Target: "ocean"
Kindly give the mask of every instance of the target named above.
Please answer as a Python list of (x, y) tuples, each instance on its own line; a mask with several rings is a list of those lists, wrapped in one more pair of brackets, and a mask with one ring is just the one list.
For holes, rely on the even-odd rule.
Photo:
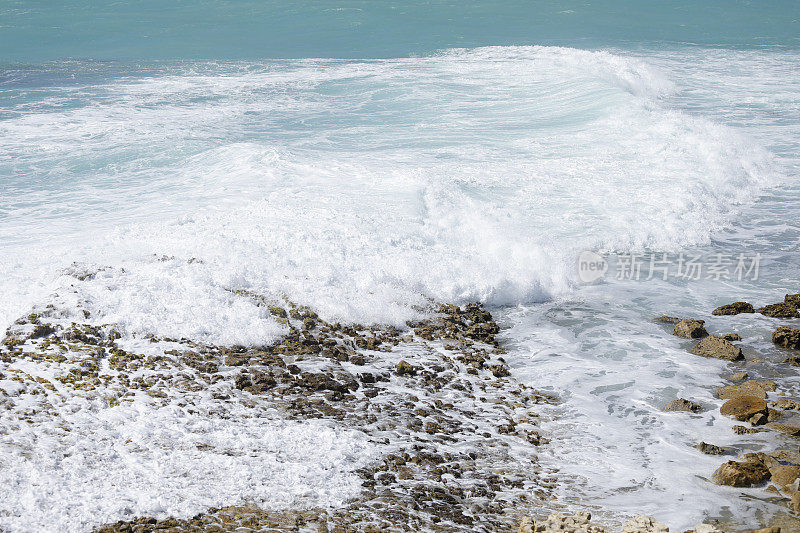
[[(711, 405), (728, 369), (724, 362), (689, 356), (686, 344), (651, 319), (663, 315), (703, 317), (709, 330), (739, 332), (745, 352), (776, 362), (782, 353), (767, 345), (775, 321), (761, 316), (711, 317), (712, 308), (740, 299), (763, 305), (800, 291), (800, 4), (793, 2), (474, 1), (448, 2), (74, 1), (51, 3), (16, 0), (0, 3), (0, 328), (47, 304), (84, 310), (130, 337), (157, 335), (228, 345), (269, 343), (286, 332), (263, 308), (235, 296), (234, 290), (286, 297), (332, 321), (396, 325), (419, 319), (430, 302), (484, 303), (498, 320), (509, 366), (524, 382), (560, 397), (543, 426), (555, 443), (538, 457), (560, 481), (559, 505), (577, 509), (586, 502), (613, 514), (650, 514), (680, 531), (711, 517), (733, 517), (754, 527), (777, 506), (755, 492), (745, 499), (707, 481), (721, 460), (692, 448), (700, 439), (748, 452), (775, 445), (779, 438), (770, 433), (737, 436), (714, 408), (690, 417), (662, 412), (667, 401), (684, 396)], [(90, 466), (51, 465), (42, 446), (23, 464), (15, 460), (14, 432), (6, 427), (0, 446), (0, 483), (18, 491), (0, 507), (0, 526), (15, 531), (89, 529), (94, 511), (113, 521), (123, 516), (101, 502), (95, 510), (72, 501), (74, 474)], [(336, 500), (321, 487), (320, 476), (368, 454), (354, 435), (329, 437), (303, 425), (296, 433), (315, 442), (309, 462), (336, 464), (296, 475), (298, 491), (318, 491), (320, 506)], [(577, 258), (587, 250), (609, 260), (607, 275), (594, 283), (582, 283)], [(127, 511), (141, 514), (190, 512), (153, 497), (136, 496)], [(701, 257), (706, 270), (696, 277), (676, 271), (680, 258)], [(248, 496), (249, 484), (220, 489), (219, 500)], [(775, 366), (755, 364), (747, 369), (753, 377), (771, 377)], [(800, 380), (790, 374), (782, 383), (791, 394), (800, 391)], [(624, 271), (624, 258), (639, 258), (641, 271)], [(651, 276), (652, 257), (673, 270)], [(707, 270), (714, 257), (726, 260), (722, 274)], [(171, 491), (198, 489), (191, 483), (175, 484), (164, 474)], [(76, 283), (75, 272), (98, 272)], [(734, 270), (743, 257), (750, 272)], [(108, 456), (108, 469), (122, 468)]]

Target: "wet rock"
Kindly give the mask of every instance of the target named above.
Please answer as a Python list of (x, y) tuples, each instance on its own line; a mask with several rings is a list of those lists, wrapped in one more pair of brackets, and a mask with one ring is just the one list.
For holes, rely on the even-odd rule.
[(755, 396), (761, 398), (767, 398), (767, 391), (775, 391), (777, 386), (776, 382), (749, 380), (739, 385), (733, 385), (722, 387), (716, 390), (717, 397), (721, 399), (732, 399), (741, 396)]
[(731, 361), (737, 361), (745, 359), (741, 349), (723, 338), (709, 335), (703, 339), (690, 350), (691, 353), (699, 356), (726, 360)]
[(402, 359), (396, 366), (396, 373), (401, 376), (409, 375), (411, 376), (416, 375), (418, 368)]
[(665, 408), (665, 411), (683, 411), (695, 413), (698, 413), (702, 411), (702, 406), (696, 403), (682, 398), (679, 398), (668, 403)]
[(711, 524), (698, 524), (693, 530), (694, 533), (725, 533), (719, 529), (715, 526)]
[(39, 324), (34, 327), (32, 332), (29, 336), (30, 339), (37, 339), (48, 336), (56, 332), (58, 330), (50, 324)]
[(725, 402), (720, 409), (721, 415), (732, 417), (741, 421), (751, 420), (758, 415), (763, 415), (764, 418), (762, 423), (766, 422), (766, 417), (768, 416), (766, 400), (755, 396), (739, 396)]
[(781, 489), (786, 490), (790, 489), (797, 490), (797, 485), (796, 481), (800, 478), (800, 466), (796, 465), (777, 465), (770, 468), (771, 481)]
[(766, 427), (780, 432), (790, 436), (800, 436), (800, 426), (792, 424), (776, 422), (768, 423)]
[(499, 364), (495, 364), (497, 365), (492, 365), (488, 367), (494, 376), (499, 378), (503, 377), (507, 377), (511, 375), (510, 371), (508, 369), (505, 365)]
[(759, 309), (758, 312), (769, 317), (785, 319), (800, 318), (797, 306), (791, 304), (786, 302), (779, 302), (781, 303), (771, 304)]
[(638, 516), (625, 524), (622, 531), (624, 533), (668, 533), (669, 529), (666, 525), (658, 522), (650, 516)]
[(751, 487), (759, 485), (767, 481), (770, 477), (769, 469), (762, 463), (755, 461), (740, 462), (736, 461), (727, 461), (716, 470), (712, 476), (712, 481), (719, 485), (724, 485), (736, 487)]
[(779, 398), (770, 404), (776, 409), (785, 410), (796, 410), (800, 411), (800, 402), (794, 399), (788, 398)]
[(723, 315), (736, 315), (742, 313), (755, 313), (753, 306), (749, 303), (740, 301), (724, 305), (717, 308), (712, 311), (712, 315), (720, 316)]
[(739, 334), (735, 333), (730, 333), (723, 335), (722, 338), (730, 342), (734, 342), (743, 340), (742, 339), (742, 338)]
[(776, 329), (772, 336), (772, 342), (779, 346), (790, 349), (800, 350), (800, 329), (786, 326), (781, 326)]
[(680, 337), (692, 339), (701, 338), (709, 335), (704, 326), (704, 321), (700, 320), (684, 319), (676, 323), (673, 332), (673, 334)]
[(719, 446), (711, 444), (705, 442), (701, 442), (695, 447), (700, 451), (705, 454), (712, 455), (720, 455), (725, 453), (726, 451), (725, 449)]
[(656, 322), (666, 323), (671, 324), (676, 324), (682, 320), (681, 318), (669, 316), (660, 316), (653, 320)]
[(739, 371), (734, 373), (726, 378), (732, 381), (742, 381), (748, 379), (749, 375), (748, 373), (743, 371)]
[(745, 435), (749, 434), (758, 433), (764, 431), (763, 429), (751, 428), (744, 426), (739, 425), (735, 425), (732, 429), (735, 434), (740, 435)]
[(800, 308), (800, 294), (786, 294), (784, 300), (785, 302), (798, 308)]
[(783, 363), (792, 365), (793, 366), (800, 366), (800, 356), (790, 356), (783, 360)]

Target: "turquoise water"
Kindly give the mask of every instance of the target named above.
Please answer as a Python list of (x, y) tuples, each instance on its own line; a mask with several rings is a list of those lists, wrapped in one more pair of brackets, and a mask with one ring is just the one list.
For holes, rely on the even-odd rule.
[[(665, 417), (663, 404), (679, 395), (714, 405), (713, 389), (728, 370), (720, 363), (687, 358), (685, 346), (647, 318), (664, 314), (702, 316), (715, 331), (739, 330), (749, 357), (764, 350), (773, 322), (763, 317), (706, 317), (714, 306), (744, 298), (759, 306), (800, 290), (800, 39), (800, 5), (796, 2), (189, 2), (5, 2), (0, 13), (0, 328), (33, 309), (51, 305), (80, 322), (85, 308), (98, 323), (115, 323), (129, 339), (152, 334), (224, 344), (268, 343), (281, 328), (251, 302), (236, 300), (231, 291), (244, 289), (312, 306), (330, 320), (404, 325), (429, 301), (485, 302), (500, 319), (514, 372), (538, 388), (544, 386), (564, 399), (547, 431), (563, 444), (542, 452), (542, 463), (558, 469), (563, 492), (554, 506), (593, 501), (615, 516), (646, 512), (682, 531), (710, 516), (734, 516), (754, 528), (779, 507), (755, 490), (742, 499), (706, 481), (719, 462), (690, 446), (703, 439), (744, 451), (778, 444), (767, 434), (737, 436), (714, 409), (692, 417)], [(607, 280), (587, 287), (576, 278), (576, 258), (582, 250), (623, 253), (763, 254), (758, 280)], [(93, 512), (66, 488), (82, 474), (30, 461), (0, 471), (0, 485), (21, 496), (0, 505), (0, 526), (15, 531), (91, 529)], [(179, 512), (133, 494), (139, 514)], [(95, 493), (91, 499), (116, 520), (116, 508)], [(794, 374), (783, 377), (791, 394), (800, 394), (800, 383)], [(199, 485), (166, 477), (162, 488)]]
[(744, 48), (775, 47), (796, 49), (800, 44), (800, 8), (795, 1), (635, 1), (413, 1), (397, 2), (350, 1), (346, 2), (314, 1), (299, 2), (251, 1), (127, 1), (105, 2), (68, 0), (61, 2), (6, 0), (0, 8), (0, 60), (37, 62), (69, 58), (107, 60), (318, 58), (384, 58), (426, 54), (445, 48), (502, 45), (552, 45), (591, 48), (607, 46), (630, 47), (653, 44), (659, 47), (679, 44)]

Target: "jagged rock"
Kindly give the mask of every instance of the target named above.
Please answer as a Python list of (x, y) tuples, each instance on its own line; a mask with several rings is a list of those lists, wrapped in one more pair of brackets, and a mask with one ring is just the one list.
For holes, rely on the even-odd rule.
[(732, 429), (735, 434), (739, 435), (743, 435), (757, 433), (761, 432), (766, 430), (755, 428), (749, 428), (745, 426), (735, 425)]
[(784, 359), (783, 363), (792, 365), (793, 366), (800, 366), (800, 356), (791, 356)]
[(700, 451), (705, 454), (712, 455), (719, 455), (724, 454), (726, 450), (722, 447), (704, 442), (700, 442), (696, 447)]
[(740, 396), (725, 402), (720, 409), (721, 415), (732, 417), (738, 420), (743, 421), (750, 420), (757, 415), (762, 414), (765, 422), (768, 415), (766, 400), (753, 396)]
[(689, 412), (698, 413), (702, 411), (702, 406), (696, 403), (682, 398), (678, 398), (668, 403), (665, 408), (665, 411), (685, 411)]
[(789, 508), (796, 513), (800, 513), (800, 491), (795, 491), (792, 496), (791, 500), (789, 504)]
[(638, 516), (625, 524), (622, 531), (624, 533), (669, 533), (669, 528), (665, 525), (656, 521), (652, 517), (646, 516)]
[(401, 360), (397, 365), (396, 370), (397, 375), (415, 375), (417, 371), (417, 368), (404, 360)]
[(796, 307), (800, 308), (800, 293), (796, 294), (786, 294), (785, 297), (784, 301), (789, 304), (793, 305)]
[(727, 461), (720, 466), (712, 475), (712, 479), (716, 484), (737, 487), (750, 487), (759, 485), (767, 481), (770, 477), (769, 469), (762, 463), (754, 461), (741, 462), (735, 461)]
[(735, 333), (730, 333), (723, 335), (722, 338), (730, 342), (734, 342), (743, 340), (742, 339), (742, 338), (739, 334)]
[(790, 349), (800, 350), (800, 329), (787, 326), (781, 326), (776, 329), (772, 336), (772, 341), (777, 345)]
[(780, 398), (772, 402), (772, 406), (777, 409), (786, 410), (800, 410), (800, 402), (794, 399), (788, 398)]
[(700, 524), (694, 527), (694, 533), (724, 533), (715, 526), (711, 524)]
[(747, 372), (743, 371), (739, 371), (732, 374), (726, 378), (732, 381), (742, 381), (748, 379), (749, 375)]
[(797, 484), (795, 483), (800, 477), (800, 466), (796, 465), (778, 465), (769, 469), (771, 476), (771, 481), (781, 489), (786, 490), (790, 488), (797, 490)]
[(735, 302), (721, 306), (712, 311), (712, 315), (736, 315), (742, 313), (755, 313), (753, 306), (749, 303), (740, 301), (739, 302)]
[(704, 357), (714, 358), (732, 361), (744, 360), (742, 349), (723, 338), (709, 335), (701, 340), (690, 350), (692, 354), (698, 355)]
[(705, 337), (709, 334), (704, 327), (704, 321), (689, 319), (683, 319), (676, 323), (673, 332), (674, 335), (685, 338), (693, 339)]
[(716, 395), (721, 399), (730, 399), (742, 396), (754, 396), (762, 398), (767, 398), (767, 391), (776, 391), (777, 383), (769, 381), (762, 381), (750, 380), (738, 385), (733, 385), (722, 387), (716, 390)]
[(775, 422), (772, 422), (766, 425), (769, 428), (775, 430), (790, 436), (800, 436), (800, 426), (792, 424)]
[(564, 533), (605, 533), (605, 528), (601, 526), (590, 523), (591, 515), (588, 511), (582, 511), (572, 515), (568, 515), (560, 513), (553, 513), (544, 521), (536, 521), (529, 518), (523, 518), (517, 533), (553, 533), (557, 532)]
[(758, 312), (769, 317), (786, 319), (795, 318), (800, 318), (797, 306), (786, 302), (779, 302), (781, 303), (771, 304), (757, 310)]

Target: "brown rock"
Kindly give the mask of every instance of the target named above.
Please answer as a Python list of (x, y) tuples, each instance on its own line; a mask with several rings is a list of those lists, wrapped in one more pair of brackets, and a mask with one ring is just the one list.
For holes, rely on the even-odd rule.
[(772, 406), (777, 409), (786, 410), (800, 410), (800, 403), (796, 400), (789, 398), (780, 398), (772, 402)]
[(786, 326), (781, 326), (775, 330), (772, 336), (772, 342), (787, 349), (800, 349), (800, 329)]
[(726, 378), (732, 381), (740, 381), (748, 379), (749, 375), (748, 373), (743, 371), (739, 371), (734, 373)]
[(759, 485), (770, 479), (770, 471), (766, 466), (758, 462), (747, 462), (727, 461), (720, 466), (712, 475), (712, 479), (716, 484), (737, 487), (750, 487)]
[(752, 305), (746, 302), (739, 301), (721, 306), (712, 311), (712, 315), (736, 315), (742, 313), (754, 313), (754, 309)]
[(795, 482), (800, 476), (800, 466), (796, 465), (777, 465), (777, 466), (770, 468), (771, 480), (774, 483), (781, 489), (785, 490), (793, 486)]
[(693, 354), (705, 357), (716, 358), (731, 361), (736, 361), (744, 359), (741, 348), (720, 337), (712, 336), (708, 336), (704, 338), (690, 350)]
[(768, 317), (788, 319), (791, 318), (800, 318), (797, 306), (786, 302), (779, 302), (781, 303), (771, 304), (759, 309), (758, 312)]
[(795, 491), (793, 494), (789, 505), (790, 509), (797, 513), (800, 513), (800, 491)]
[(704, 322), (703, 321), (688, 319), (683, 319), (676, 323), (673, 332), (673, 334), (680, 337), (692, 339), (706, 337), (708, 334), (704, 327)]
[(768, 381), (762, 381), (750, 380), (738, 385), (733, 385), (722, 387), (716, 390), (716, 395), (721, 399), (730, 399), (741, 396), (754, 396), (762, 398), (767, 398), (767, 391), (774, 391), (776, 388), (776, 383)]
[(774, 422), (767, 424), (768, 428), (781, 432), (790, 436), (800, 436), (800, 426), (792, 424), (776, 422)]
[(720, 409), (721, 414), (725, 416), (729, 416), (741, 421), (749, 420), (756, 415), (763, 414), (765, 418), (768, 414), (766, 400), (755, 396), (739, 396), (724, 403)]
[(784, 300), (785, 302), (795, 306), (796, 307), (800, 308), (800, 293), (796, 294), (786, 294)]
[(696, 403), (682, 398), (679, 398), (670, 402), (669, 402), (665, 408), (665, 411), (684, 411), (696, 413), (702, 411), (702, 406)]
[(766, 430), (755, 428), (750, 428), (745, 426), (739, 425), (735, 425), (732, 429), (735, 434), (739, 435), (743, 435), (756, 433), (761, 432)]
[(725, 449), (719, 446), (711, 444), (705, 442), (701, 442), (695, 446), (698, 450), (705, 454), (714, 455), (720, 455), (725, 453)]

